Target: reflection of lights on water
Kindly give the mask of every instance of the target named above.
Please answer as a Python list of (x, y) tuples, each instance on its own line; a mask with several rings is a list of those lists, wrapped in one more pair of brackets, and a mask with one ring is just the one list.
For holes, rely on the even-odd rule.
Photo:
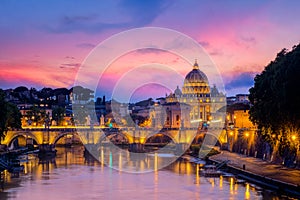
[(146, 160), (147, 166), (147, 168), (150, 169), (150, 160), (148, 156), (147, 158), (147, 162)]
[(112, 168), (113, 164), (113, 160), (112, 153), (111, 151), (109, 154), (109, 167)]
[(210, 178), (210, 182), (213, 188), (215, 185), (215, 180), (212, 178)]
[(238, 189), (238, 184), (235, 184), (234, 186), (234, 190), (237, 191)]
[(191, 163), (186, 163), (186, 174), (189, 175), (191, 174)]
[(200, 185), (200, 181), (199, 170), (199, 166), (197, 163), (196, 170), (196, 184), (197, 186)]
[(158, 169), (158, 155), (156, 152), (154, 155), (154, 171), (157, 171)]
[(245, 199), (250, 199), (250, 193), (249, 189), (250, 187), (248, 183), (246, 185), (245, 195)]
[(122, 154), (120, 151), (119, 156), (119, 171), (118, 169), (119, 173), (120, 174), (121, 174), (122, 168)]
[(145, 162), (146, 161), (142, 160), (140, 162), (140, 167), (141, 171), (144, 171), (145, 169)]
[(101, 166), (103, 170), (104, 164), (104, 150), (102, 146), (101, 149)]
[(223, 188), (223, 176), (220, 176), (220, 180), (219, 185), (220, 188)]
[(158, 155), (156, 152), (154, 155), (154, 192), (157, 196), (158, 190)]
[(231, 176), (230, 181), (230, 194), (233, 194), (233, 192), (234, 180)]

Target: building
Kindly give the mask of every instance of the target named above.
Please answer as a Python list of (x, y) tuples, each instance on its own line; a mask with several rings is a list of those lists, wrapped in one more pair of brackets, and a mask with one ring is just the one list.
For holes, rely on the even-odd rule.
[(190, 127), (190, 115), (189, 117), (190, 111), (190, 107), (188, 104), (176, 102), (168, 102), (170, 103), (166, 103), (160, 104), (158, 103), (154, 104), (154, 105), (150, 112), (152, 126), (158, 128), (177, 128)]
[(236, 102), (239, 103), (249, 103), (249, 94), (237, 94), (236, 97)]
[(187, 105), (191, 107), (188, 109), (181, 109), (184, 110), (189, 110), (189, 119), (184, 119), (196, 124), (201, 123), (205, 123), (209, 121), (213, 120), (213, 115), (216, 116), (215, 114), (219, 109), (225, 105), (226, 98), (224, 94), (218, 91), (217, 87), (214, 84), (214, 88), (210, 88), (208, 79), (206, 75), (199, 68), (197, 61), (194, 62), (193, 69), (185, 76), (184, 84), (181, 91), (177, 85), (177, 87), (174, 92), (168, 95), (165, 100), (166, 104), (171, 103), (178, 102), (182, 105)]
[(249, 94), (238, 94), (235, 96), (228, 97), (226, 98), (227, 100), (227, 105), (233, 105), (231, 104), (241, 103), (248, 104), (250, 103), (249, 98)]

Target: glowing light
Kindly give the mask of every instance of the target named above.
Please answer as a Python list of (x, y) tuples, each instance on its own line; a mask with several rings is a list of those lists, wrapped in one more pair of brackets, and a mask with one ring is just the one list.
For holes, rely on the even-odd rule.
[(234, 183), (234, 179), (232, 178), (230, 178), (230, 190), (231, 194), (232, 194)]
[(109, 154), (109, 165), (111, 169), (113, 165), (113, 160), (112, 153), (111, 151)]
[(154, 171), (156, 172), (158, 169), (158, 155), (159, 154), (155, 153), (154, 158)]
[(219, 185), (220, 188), (223, 188), (223, 176), (220, 176), (220, 180)]
[(192, 120), (189, 122), (193, 123), (202, 122), (204, 120), (200, 119), (194, 119), (196, 120)]
[(196, 185), (200, 185), (200, 181), (199, 170), (199, 165), (197, 165), (196, 168)]
[(297, 138), (297, 136), (296, 135), (292, 135), (292, 139), (294, 142)]
[(212, 120), (211, 123), (215, 123), (223, 121), (220, 119), (217, 120)]
[(247, 137), (249, 137), (249, 132), (246, 132), (245, 135)]
[(122, 170), (122, 154), (120, 151), (119, 156), (119, 174), (121, 174)]
[(211, 179), (211, 184), (213, 188), (215, 185), (214, 179)]
[(250, 188), (249, 184), (246, 184), (245, 197), (245, 199), (250, 199), (250, 193), (249, 188)]

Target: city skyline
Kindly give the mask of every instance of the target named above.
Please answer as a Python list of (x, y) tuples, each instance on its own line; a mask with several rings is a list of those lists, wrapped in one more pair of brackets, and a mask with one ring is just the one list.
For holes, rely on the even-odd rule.
[[(274, 59), (279, 51), (284, 48), (291, 49), (293, 45), (299, 43), (299, 36), (296, 34), (300, 28), (293, 19), (299, 18), (296, 8), (299, 2), (290, 2), (286, 4), (280, 1), (225, 2), (216, 4), (208, 1), (179, 1), (175, 2), (163, 1), (154, 1), (148, 2), (132, 1), (100, 2), (92, 1), (78, 6), (79, 2), (68, 1), (64, 2), (55, 1), (47, 2), (25, 1), (27, 2), (1, 1), (0, 30), (2, 36), (0, 40), (2, 47), (0, 57), (0, 87), (6, 89), (23, 85), (40, 89), (44, 87), (64, 87), (69, 88), (73, 86), (77, 71), (91, 50), (110, 36), (129, 29), (147, 26), (163, 27), (176, 30), (189, 36), (198, 42), (210, 56), (215, 63), (224, 81), (227, 97), (239, 93), (248, 93), (248, 89), (252, 86), (254, 76), (262, 71), (267, 64)], [(154, 58), (164, 64), (175, 66), (184, 77), (191, 69), (191, 65), (175, 56), (162, 51), (151, 52), (135, 51), (117, 60), (108, 75), (107, 84), (97, 88), (97, 96), (110, 96), (110, 83), (115, 82), (119, 76), (127, 71), (129, 66), (139, 64), (150, 58)], [(155, 86), (149, 86), (140, 90), (142, 95), (147, 91), (154, 95), (157, 90)], [(206, 66), (200, 66), (200, 70), (204, 70)], [(155, 72), (149, 75), (156, 76)], [(210, 82), (211, 87), (214, 82)]]

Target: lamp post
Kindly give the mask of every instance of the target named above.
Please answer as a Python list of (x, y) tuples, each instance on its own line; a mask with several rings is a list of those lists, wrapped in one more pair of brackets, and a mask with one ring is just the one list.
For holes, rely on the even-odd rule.
[(232, 151), (233, 145), (234, 133), (232, 129), (231, 128), (226, 130), (227, 134), (228, 145), (228, 149), (231, 153)]

